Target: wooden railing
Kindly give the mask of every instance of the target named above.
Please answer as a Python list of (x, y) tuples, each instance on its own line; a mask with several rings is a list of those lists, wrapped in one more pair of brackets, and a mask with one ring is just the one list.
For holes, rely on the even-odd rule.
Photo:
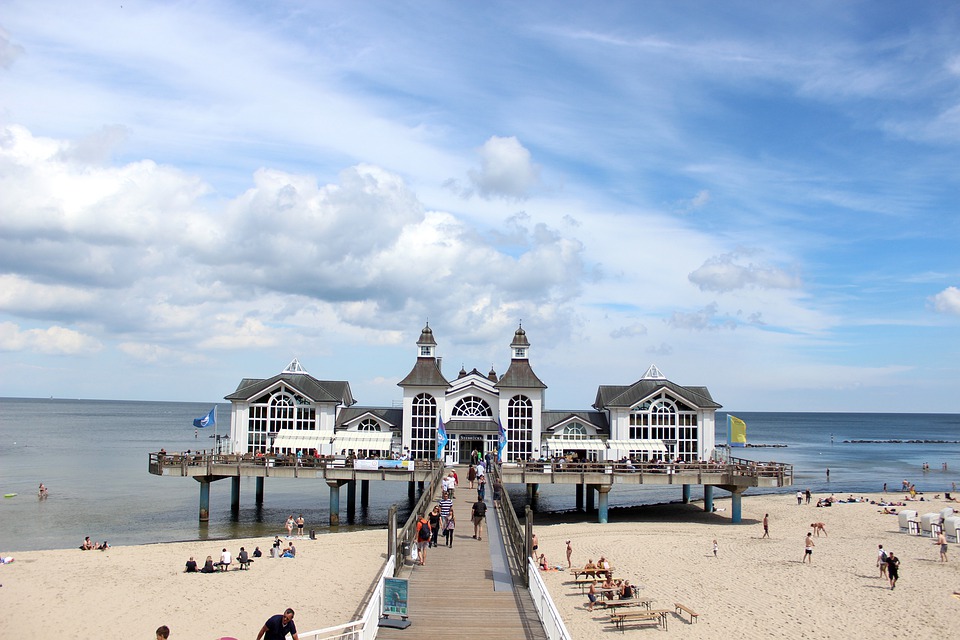
[(394, 576), (398, 576), (405, 565), (404, 551), (409, 552), (409, 545), (415, 544), (416, 524), (420, 515), (430, 513), (430, 506), (440, 487), (440, 478), (444, 471), (444, 464), (439, 461), (431, 461), (436, 463), (432, 468), (429, 483), (420, 497), (403, 527), (398, 530), (396, 536), (395, 553)]
[(730, 458), (729, 462), (636, 462), (602, 461), (572, 462), (564, 460), (536, 461), (526, 461), (514, 463), (504, 463), (508, 472), (514, 470), (537, 473), (568, 473), (572, 474), (591, 473), (615, 473), (622, 474), (633, 473), (656, 474), (686, 473), (709, 474), (725, 474), (752, 477), (760, 477), (793, 478), (793, 465), (774, 462), (760, 462), (736, 458)]
[[(331, 457), (315, 458), (311, 456), (298, 457), (287, 455), (273, 455), (255, 456), (251, 454), (217, 454), (204, 452), (192, 453), (163, 453), (155, 452), (149, 454), (150, 468), (211, 466), (216, 465), (267, 467), (293, 467), (323, 469), (335, 469), (354, 468), (355, 458)], [(432, 460), (415, 460), (416, 471), (434, 470), (444, 467), (440, 461)], [(384, 467), (377, 470), (405, 472), (405, 468)]]

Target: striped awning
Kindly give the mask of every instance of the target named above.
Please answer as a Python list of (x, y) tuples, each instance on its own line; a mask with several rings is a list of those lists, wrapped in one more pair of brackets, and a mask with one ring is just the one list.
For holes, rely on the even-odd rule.
[(603, 440), (599, 439), (582, 439), (556, 437), (545, 440), (549, 451), (572, 450), (588, 450), (601, 451), (607, 448)]
[(626, 440), (608, 440), (607, 444), (609, 448), (624, 451), (666, 452), (668, 450), (662, 440), (652, 440), (628, 439)]
[(344, 450), (370, 450), (387, 451), (391, 450), (393, 435), (391, 432), (370, 431), (340, 431), (335, 434), (333, 446), (334, 452), (338, 453)]
[(286, 429), (278, 431), (273, 443), (273, 448), (308, 449), (321, 449), (329, 444), (334, 435), (334, 431), (292, 430)]

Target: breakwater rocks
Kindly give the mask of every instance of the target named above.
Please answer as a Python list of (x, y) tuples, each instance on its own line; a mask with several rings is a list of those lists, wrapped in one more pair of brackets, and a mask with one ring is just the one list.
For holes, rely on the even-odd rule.
[(879, 440), (863, 439), (859, 439), (855, 440), (844, 440), (843, 443), (856, 444), (960, 444), (960, 441), (956, 440), (936, 440), (914, 439), (900, 440), (902, 439), (883, 439)]
[[(789, 446), (785, 444), (759, 444), (747, 443), (743, 446), (746, 448), (786, 448)], [(721, 445), (716, 445), (720, 448), (731, 448), (730, 444), (723, 444)], [(735, 448), (741, 448), (740, 446)]]

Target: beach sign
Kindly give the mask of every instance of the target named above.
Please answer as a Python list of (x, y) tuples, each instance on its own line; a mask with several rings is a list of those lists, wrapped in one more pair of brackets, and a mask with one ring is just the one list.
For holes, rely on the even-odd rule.
[[(383, 587), (382, 614), (378, 623), (379, 627), (402, 629), (409, 627), (411, 623), (408, 619), (408, 579), (402, 578), (393, 578), (385, 577)], [(400, 618), (390, 618), (391, 614)]]
[(729, 414), (727, 415), (728, 429), (728, 442), (731, 447), (745, 447), (747, 442), (746, 435), (746, 423), (741, 419)]

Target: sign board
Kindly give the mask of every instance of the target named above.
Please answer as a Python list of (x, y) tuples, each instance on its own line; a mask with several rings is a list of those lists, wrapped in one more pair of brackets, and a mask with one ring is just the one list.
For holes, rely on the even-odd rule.
[(406, 617), (408, 614), (408, 580), (401, 578), (384, 578), (384, 590), (383, 609), (382, 613), (385, 615), (397, 615)]

